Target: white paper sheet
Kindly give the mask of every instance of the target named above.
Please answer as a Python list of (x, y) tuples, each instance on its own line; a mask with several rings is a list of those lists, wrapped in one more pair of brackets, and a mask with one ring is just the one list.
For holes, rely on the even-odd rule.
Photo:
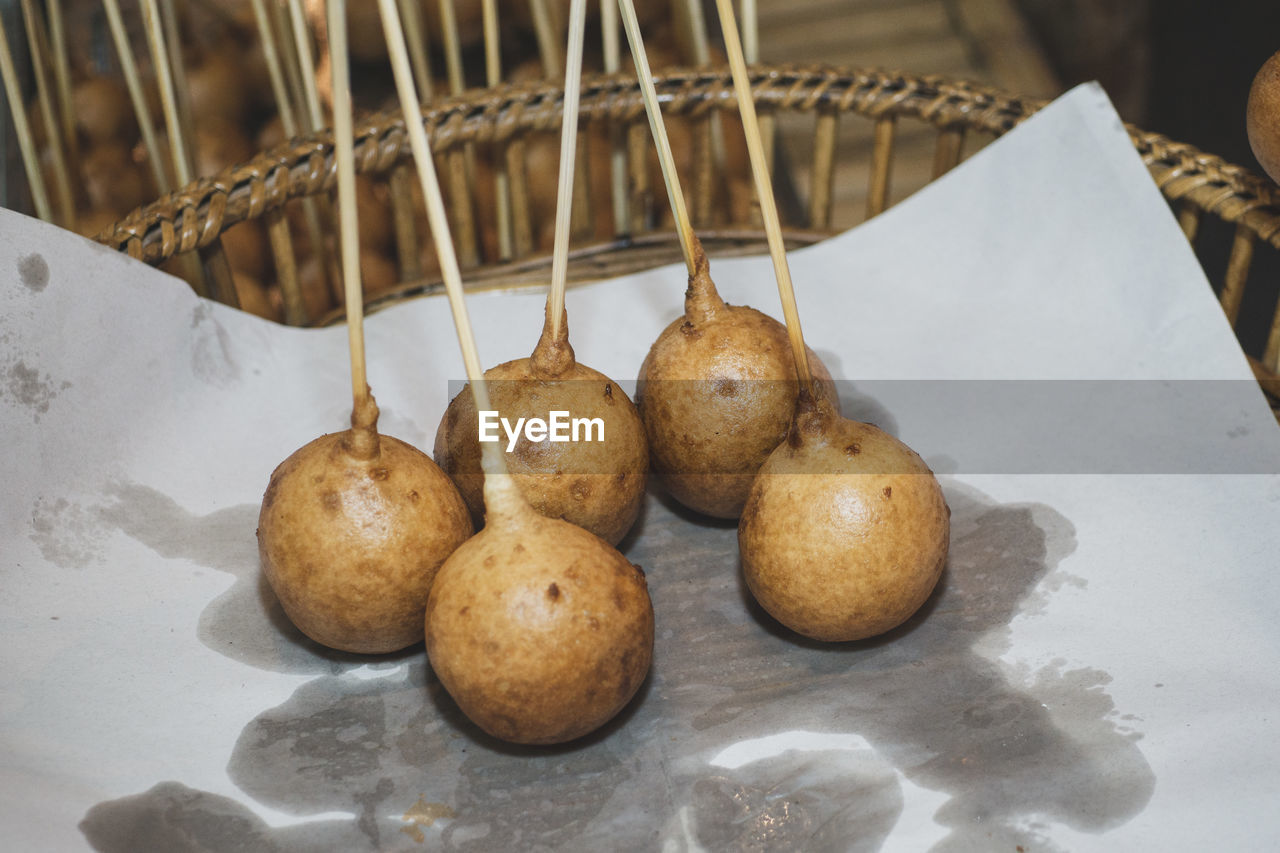
[[(953, 515), (953, 545), (943, 590), (910, 629), (882, 642), (824, 649), (795, 639), (743, 601), (733, 526), (697, 520), (653, 493), (626, 553), (648, 573), (659, 627), (652, 678), (615, 726), (567, 750), (512, 750), (477, 734), (431, 676), (421, 649), (371, 661), (320, 651), (293, 632), (259, 581), (254, 529), (270, 470), (305, 441), (345, 427), (350, 405), (345, 329), (289, 330), (196, 298), (173, 279), (67, 234), (0, 210), (0, 484), (0, 674), (0, 830), (12, 850), (715, 849), (1259, 849), (1280, 839), (1274, 800), (1280, 764), (1276, 553), (1280, 553), (1280, 435), (1196, 262), (1100, 89), (1082, 86), (914, 197), (853, 232), (791, 256), (807, 338), (847, 389), (846, 407), (898, 433), (942, 473)], [(1139, 388), (1213, 389), (1214, 406), (1184, 406), (1173, 419), (1136, 406), (1117, 421), (1089, 404), (1023, 431), (1052, 430), (1042, 466), (1002, 472), (980, 415), (922, 403), (919, 380), (987, 395), (1004, 380), (1053, 381), (1087, 401), (1089, 384), (1124, 379)], [(368, 319), (369, 374), (386, 432), (428, 449), (461, 364), (445, 301), (428, 297)], [(670, 267), (570, 292), (570, 334), (580, 360), (628, 385), (657, 332), (681, 310), (683, 271)], [(481, 294), (468, 300), (486, 364), (529, 355), (541, 326), (541, 294)], [(767, 258), (712, 262), (724, 298), (780, 314)], [(1114, 446), (1122, 432), (1159, 436), (1138, 473), (1118, 473), (1114, 455), (1071, 466), (1057, 439)]]

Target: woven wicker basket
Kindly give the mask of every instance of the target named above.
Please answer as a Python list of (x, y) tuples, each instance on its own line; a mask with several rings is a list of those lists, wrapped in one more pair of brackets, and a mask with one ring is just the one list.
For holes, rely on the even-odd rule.
[[(754, 97), (763, 114), (791, 113), (812, 118), (814, 142), (805, 185), (793, 189), (809, 202), (784, 211), (784, 225), (791, 245), (807, 245), (835, 233), (830, 213), (837, 123), (845, 115), (874, 123), (866, 215), (873, 216), (886, 207), (899, 119), (933, 126), (937, 136), (931, 172), (936, 178), (958, 162), (968, 132), (987, 138), (1002, 135), (1045, 104), (985, 87), (938, 77), (855, 69), (757, 66), (752, 69)], [(331, 193), (335, 185), (332, 137), (322, 132), (279, 146), (212, 178), (205, 178), (136, 211), (95, 238), (152, 265), (211, 246), (227, 228), (246, 220), (275, 217), (299, 199)], [(1226, 268), (1217, 286), (1227, 318), (1235, 325), (1257, 245), (1280, 251), (1280, 192), (1274, 184), (1212, 155), (1129, 126), (1131, 139), (1193, 243), (1205, 214), (1235, 226), (1235, 236)], [(508, 149), (534, 134), (558, 133), (563, 93), (551, 83), (486, 89), (424, 107), (422, 114), (438, 157), (446, 158), (472, 145)], [(569, 273), (574, 279), (597, 278), (677, 260), (680, 250), (669, 228), (660, 228), (650, 188), (661, 183), (639, 166), (633, 149), (626, 235), (610, 241), (576, 240)], [(737, 112), (727, 70), (665, 71), (655, 81), (666, 114), (686, 117), (695, 127), (707, 123), (714, 111)], [(385, 113), (364, 119), (356, 128), (355, 153), (358, 173), (402, 179), (413, 166), (401, 114)], [(609, 122), (634, 138), (648, 132), (640, 95), (634, 77), (584, 77), (581, 105), (582, 123)], [(711, 254), (759, 251), (764, 239), (756, 218), (694, 203), (691, 208), (702, 211), (699, 234)], [(476, 256), (464, 265), (468, 287), (546, 281), (550, 257), (524, 244), (506, 261)], [(1247, 353), (1258, 379), (1276, 407), (1280, 405), (1280, 309), (1260, 352)], [(403, 261), (398, 286), (369, 303), (370, 309), (442, 286)], [(696, 195), (717, 183), (714, 157), (695, 157), (695, 170), (686, 185)], [(340, 310), (323, 317), (292, 317), (293, 322), (325, 322), (341, 318)], [(276, 256), (276, 266), (283, 276), (291, 260)], [(411, 257), (411, 247), (400, 246), (402, 259)], [(475, 230), (475, 221), (456, 223)], [(415, 236), (398, 233), (401, 243)]]

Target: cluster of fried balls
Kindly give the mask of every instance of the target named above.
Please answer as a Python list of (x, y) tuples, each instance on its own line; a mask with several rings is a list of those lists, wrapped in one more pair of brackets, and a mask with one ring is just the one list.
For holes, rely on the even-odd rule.
[(682, 314), (660, 334), (640, 369), (636, 404), (609, 378), (576, 362), (566, 323), (547, 322), (531, 357), (499, 365), (484, 374), (492, 405), (505, 418), (544, 416), (556, 408), (603, 419), (605, 442), (557, 443), (522, 440), (506, 455), (507, 473), (486, 464), (478, 439), (476, 406), (469, 387), (451, 401), (436, 436), (435, 459), (376, 431), (377, 406), (357, 407), (349, 431), (319, 438), (296, 452), (273, 472), (262, 505), (258, 534), (263, 571), (292, 622), (316, 643), (353, 652), (388, 653), (424, 640), (431, 667), (465, 714), (483, 730), (508, 742), (542, 744), (570, 741), (606, 724), (632, 699), (651, 668), (655, 621), (646, 583), (663, 580), (632, 565), (615, 547), (637, 518), (650, 470), (675, 499), (704, 516), (739, 519), (740, 561), (749, 589), (769, 614), (802, 636), (841, 643), (879, 635), (905, 622), (928, 599), (946, 563), (950, 513), (937, 480), (917, 454), (874, 426), (843, 419), (831, 377), (813, 352), (814, 388), (801, 387), (784, 326), (756, 309), (725, 304), (716, 291), (700, 246)]

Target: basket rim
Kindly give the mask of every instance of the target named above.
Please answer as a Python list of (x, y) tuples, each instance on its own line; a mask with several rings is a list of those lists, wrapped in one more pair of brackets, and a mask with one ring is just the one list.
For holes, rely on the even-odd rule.
[[(332, 129), (326, 129), (282, 143), (212, 177), (201, 178), (139, 208), (93, 237), (96, 241), (154, 265), (212, 243), (226, 228), (282, 208), (288, 201), (328, 191), (337, 184)], [(852, 112), (870, 118), (909, 116), (942, 128), (969, 128), (1000, 136), (1045, 106), (1047, 100), (1018, 96), (993, 87), (943, 75), (816, 65), (757, 65), (748, 70), (755, 104), (767, 110)], [(1211, 213), (1280, 249), (1280, 188), (1250, 170), (1188, 145), (1125, 123), (1130, 139), (1165, 197)], [(420, 107), (433, 151), (438, 154), (466, 144), (500, 144), (524, 133), (557, 130), (562, 115), (563, 89), (551, 81), (537, 81), (475, 90)], [(732, 78), (726, 66), (697, 69), (664, 69), (653, 78), (665, 114), (698, 117), (714, 109), (736, 110)], [(361, 117), (355, 129), (355, 167), (359, 174), (380, 175), (411, 159), (402, 111), (389, 110)], [(580, 110), (581, 122), (643, 120), (644, 106), (636, 79), (625, 74), (583, 76)]]

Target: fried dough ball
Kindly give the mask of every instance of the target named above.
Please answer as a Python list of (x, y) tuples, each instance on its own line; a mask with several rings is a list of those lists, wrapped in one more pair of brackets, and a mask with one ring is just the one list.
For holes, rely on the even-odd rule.
[(532, 510), (509, 481), (503, 487), (495, 474), (485, 493), (488, 508), (487, 527), (452, 554), (438, 573), (425, 610), (426, 644), (431, 666), (462, 711), (483, 730), (503, 740), (526, 744), (562, 743), (581, 737), (609, 721), (631, 700), (646, 677), (652, 657), (654, 638), (653, 610), (643, 572), (601, 539), (565, 521), (548, 518)]
[(903, 443), (873, 426), (841, 418), (829, 403), (804, 397), (787, 440), (770, 455), (752, 485), (738, 528), (743, 575), (755, 599), (778, 621), (808, 638), (832, 642), (860, 640), (885, 633), (909, 619), (930, 596), (945, 566), (949, 546), (950, 512), (938, 481), (919, 456)]
[(451, 481), (425, 454), (400, 440), (376, 433), (377, 408), (370, 395), (366, 406), (353, 412), (351, 430), (319, 437), (294, 453), (272, 473), (262, 504), (257, 535), (263, 571), (291, 621), (305, 634), (322, 645), (349, 652), (377, 654), (397, 651), (422, 640), (427, 597), (440, 566), (474, 531), (465, 505)]
[[(532, 356), (499, 365), (485, 372), (492, 406), (513, 425), (519, 417), (549, 419), (551, 411), (569, 412), (569, 417), (600, 421), (599, 437), (589, 428), (575, 442), (531, 441), (523, 436), (506, 458), (512, 478), (533, 509), (548, 517), (561, 518), (594, 533), (611, 544), (617, 544), (634, 523), (644, 499), (649, 458), (643, 423), (628, 396), (608, 377), (577, 362), (568, 340), (567, 320), (561, 324), (559, 337), (554, 339), (549, 317)], [(438, 463), (457, 483), (477, 523), (483, 515), (484, 495), (477, 413), (469, 386), (452, 400), (437, 431), (434, 454)], [(497, 430), (505, 451), (508, 440)]]
[[(685, 314), (667, 327), (652, 346), (640, 369), (636, 400), (648, 437), (653, 470), (673, 497), (693, 510), (715, 517), (738, 518), (757, 470), (788, 433), (800, 389), (787, 330), (781, 323), (750, 307), (726, 305), (717, 293), (709, 275), (709, 265), (699, 245), (697, 272), (689, 279)], [(809, 362), (821, 395), (837, 406), (838, 396), (829, 373), (816, 354), (808, 350)]]

